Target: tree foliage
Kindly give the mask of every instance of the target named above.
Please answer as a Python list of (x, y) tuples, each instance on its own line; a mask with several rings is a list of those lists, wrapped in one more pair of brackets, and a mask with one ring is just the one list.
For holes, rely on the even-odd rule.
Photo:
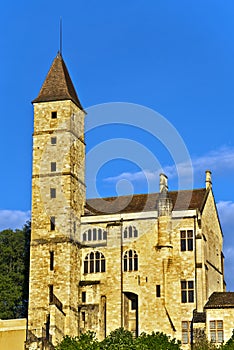
[(148, 350), (152, 349), (159, 350), (181, 350), (180, 343), (174, 339), (170, 339), (167, 335), (158, 332), (150, 334), (143, 333), (137, 338), (133, 337), (132, 333), (122, 328), (120, 328), (110, 333), (110, 335), (101, 342), (98, 342), (95, 337), (94, 333), (90, 332), (83, 334), (79, 337), (70, 337), (66, 336), (62, 341), (56, 348), (56, 350), (121, 350)]
[(28, 289), (29, 271), (29, 257), (30, 235), (30, 223), (27, 223), (22, 230), (18, 229), (14, 231), (10, 229), (1, 231), (0, 234), (0, 272), (1, 270), (0, 279), (0, 319), (18, 318), (27, 316)]

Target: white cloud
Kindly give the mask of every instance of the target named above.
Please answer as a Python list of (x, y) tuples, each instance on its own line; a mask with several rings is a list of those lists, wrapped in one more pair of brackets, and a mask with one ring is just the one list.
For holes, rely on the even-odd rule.
[[(234, 170), (234, 149), (227, 147), (221, 147), (220, 149), (211, 151), (204, 155), (197, 157), (191, 158), (192, 166), (194, 175), (203, 172), (208, 169), (218, 172), (219, 171), (227, 171)], [(139, 182), (145, 179), (152, 180), (157, 180), (160, 173), (163, 172), (171, 179), (179, 176), (185, 179), (191, 177), (191, 165), (188, 161), (187, 162), (166, 166), (162, 169), (158, 169), (157, 171), (153, 171), (149, 169), (143, 169), (142, 171), (132, 172), (123, 172), (116, 176), (104, 178), (104, 182), (115, 183), (121, 180), (133, 181), (137, 181)]]
[(8, 229), (9, 228), (13, 229), (13, 230), (17, 228), (21, 229), (26, 222), (30, 219), (30, 215), (31, 215), (30, 211), (10, 210), (0, 210), (0, 230)]

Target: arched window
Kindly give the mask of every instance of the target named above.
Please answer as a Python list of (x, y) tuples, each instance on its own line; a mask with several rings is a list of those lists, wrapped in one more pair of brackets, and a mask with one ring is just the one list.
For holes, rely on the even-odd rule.
[(95, 252), (90, 252), (90, 253), (86, 255), (84, 262), (84, 273), (92, 273), (105, 272), (106, 267), (105, 266), (105, 258), (103, 254), (98, 251), (93, 251)]
[(135, 250), (129, 250), (124, 253), (123, 261), (124, 263), (124, 271), (137, 271), (138, 269), (138, 256)]
[(124, 238), (134, 238), (138, 237), (138, 231), (135, 226), (127, 226), (129, 227), (125, 227), (124, 232)]
[(89, 229), (83, 233), (82, 240), (85, 241), (102, 241), (107, 239), (107, 233), (104, 229), (100, 228), (92, 228), (94, 229)]

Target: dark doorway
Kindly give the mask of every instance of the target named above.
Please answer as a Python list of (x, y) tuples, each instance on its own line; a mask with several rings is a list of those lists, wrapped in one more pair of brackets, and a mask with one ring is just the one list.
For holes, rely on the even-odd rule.
[(138, 295), (134, 293), (128, 292), (124, 292), (124, 313), (123, 311), (124, 317), (124, 328), (127, 330), (131, 331), (134, 336), (138, 338)]

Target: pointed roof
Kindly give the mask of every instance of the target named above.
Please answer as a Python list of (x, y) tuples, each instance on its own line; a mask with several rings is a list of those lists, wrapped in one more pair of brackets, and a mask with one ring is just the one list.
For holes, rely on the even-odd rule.
[(32, 101), (33, 103), (55, 101), (68, 100), (72, 100), (79, 108), (83, 110), (80, 102), (71, 79), (65, 63), (59, 51), (53, 62), (48, 73), (39, 93), (38, 97)]

